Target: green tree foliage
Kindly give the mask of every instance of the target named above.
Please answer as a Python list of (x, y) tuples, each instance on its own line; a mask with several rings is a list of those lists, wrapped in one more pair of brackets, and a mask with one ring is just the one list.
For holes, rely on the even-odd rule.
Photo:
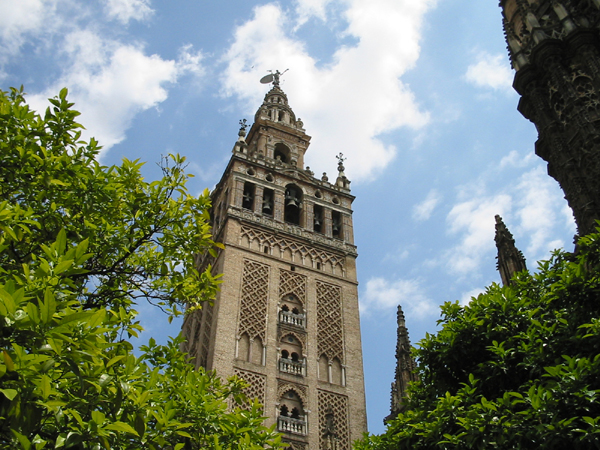
[(416, 352), (419, 363), (419, 382), (413, 384), (407, 410), (389, 424), (384, 435), (367, 437), (357, 448), (362, 449), (600, 449), (600, 233), (579, 239), (577, 255), (556, 251), (550, 261), (541, 262), (537, 274), (519, 273), (514, 280), (514, 286), (504, 287), (494, 284), (465, 307), (449, 302), (442, 306), (441, 330), (435, 335), (427, 335)]
[(244, 383), (235, 378), (222, 382), (216, 375), (194, 370), (179, 351), (178, 339), (162, 347), (151, 340), (137, 357), (129, 340), (142, 330), (135, 318), (135, 302), (144, 299), (166, 310), (171, 316), (180, 314), (186, 303), (196, 307), (213, 298), (218, 284), (209, 269), (200, 274), (195, 268), (194, 255), (215, 251), (208, 224), (209, 192), (195, 198), (187, 193), (183, 157), (167, 157), (162, 164), (163, 178), (147, 183), (140, 174), (141, 162), (124, 160), (120, 166), (104, 167), (96, 161), (100, 149), (93, 139), (88, 143), (80, 141), (81, 126), (74, 121), (78, 113), (71, 108), (65, 88), (42, 117), (29, 109), (20, 90), (0, 93), (0, 448), (29, 449), (55, 448), (68, 449), (251, 449), (279, 447), (279, 436), (262, 426), (261, 407), (256, 403), (249, 411), (228, 407), (242, 404)]

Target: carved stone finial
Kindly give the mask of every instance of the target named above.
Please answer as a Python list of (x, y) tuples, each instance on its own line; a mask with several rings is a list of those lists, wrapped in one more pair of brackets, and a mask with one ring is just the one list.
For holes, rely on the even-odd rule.
[(238, 134), (239, 138), (237, 139), (241, 141), (245, 140), (246, 132), (246, 128), (248, 127), (247, 122), (247, 121), (245, 118), (239, 121), (240, 127)]
[(495, 215), (495, 222), (496, 220), (495, 229), (496, 231), (494, 239), (498, 250), (497, 261), (497, 269), (500, 273), (503, 285), (508, 285), (512, 283), (511, 280), (515, 273), (525, 270), (527, 270), (524, 256), (521, 251), (516, 248), (514, 238), (502, 220), (501, 216)]

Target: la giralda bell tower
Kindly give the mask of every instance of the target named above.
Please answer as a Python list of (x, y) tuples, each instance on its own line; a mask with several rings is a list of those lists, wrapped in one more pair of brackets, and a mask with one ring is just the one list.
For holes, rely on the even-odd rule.
[(272, 86), (259, 109), (247, 135), (244, 121), (225, 172), (212, 194), (213, 208), (213, 231), (215, 239), (225, 244), (225, 248), (212, 263), (217, 273), (223, 273), (223, 284), (215, 302), (188, 316), (183, 326), (187, 350), (197, 366), (216, 371), (222, 377), (237, 375), (250, 383), (247, 394), (263, 403), (266, 425), (276, 424), (293, 450), (324, 449), (350, 450), (352, 442), (360, 438), (367, 429), (355, 259), (357, 255), (353, 237), (351, 184), (344, 174), (342, 154), (338, 158), (338, 176), (331, 182), (325, 174), (319, 179), (304, 164), (304, 156), (311, 138), (305, 132), (302, 121), (296, 117), (279, 85), (279, 71), (270, 78)]

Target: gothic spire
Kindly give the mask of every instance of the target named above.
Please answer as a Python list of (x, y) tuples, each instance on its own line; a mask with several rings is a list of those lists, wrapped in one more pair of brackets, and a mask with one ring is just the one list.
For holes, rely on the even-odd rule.
[(384, 423), (395, 418), (405, 407), (405, 400), (408, 394), (407, 391), (409, 383), (416, 380), (416, 376), (414, 372), (416, 366), (411, 354), (411, 346), (408, 331), (405, 322), (405, 317), (401, 305), (398, 305), (397, 314), (397, 334), (395, 378), (391, 386), (391, 411), (389, 416), (384, 419)]
[(511, 280), (515, 273), (527, 270), (524, 256), (521, 251), (516, 248), (514, 238), (499, 215), (495, 215), (496, 222), (495, 229), (496, 229), (495, 240), (498, 251), (497, 260), (497, 268), (500, 273), (503, 285), (507, 285), (511, 284)]

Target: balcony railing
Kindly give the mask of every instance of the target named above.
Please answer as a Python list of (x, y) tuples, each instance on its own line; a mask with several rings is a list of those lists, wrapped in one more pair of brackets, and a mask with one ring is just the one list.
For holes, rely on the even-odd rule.
[(305, 314), (295, 314), (289, 311), (283, 311), (283, 310), (279, 312), (279, 322), (281, 323), (288, 324), (300, 327), (305, 328)]
[(305, 360), (300, 361), (296, 361), (289, 359), (281, 357), (279, 360), (279, 369), (281, 372), (290, 373), (290, 374), (304, 376), (305, 374)]
[(278, 431), (283, 432), (291, 433), (301, 435), (307, 435), (307, 425), (305, 419), (296, 419), (291, 417), (279, 415), (278, 420)]

